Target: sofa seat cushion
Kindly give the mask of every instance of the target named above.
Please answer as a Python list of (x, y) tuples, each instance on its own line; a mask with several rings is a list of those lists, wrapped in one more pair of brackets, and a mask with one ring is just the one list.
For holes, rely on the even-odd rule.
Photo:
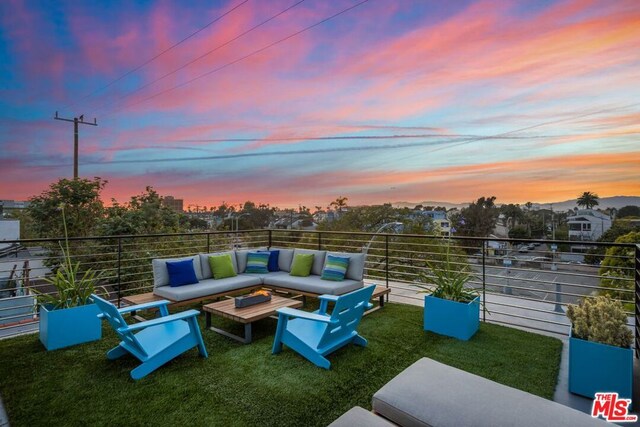
[(220, 252), (211, 253), (203, 254), (199, 254), (201, 268), (202, 268), (202, 279), (208, 279), (213, 277), (211, 267), (209, 261), (209, 256), (214, 256), (229, 255), (231, 259), (234, 270), (237, 275), (239, 273), (236, 257), (235, 251), (224, 251)]
[(264, 282), (265, 286), (272, 286), (278, 288), (282, 288), (317, 294), (326, 294), (339, 295), (350, 292), (363, 287), (363, 282), (348, 279), (338, 282), (323, 280), (319, 276), (313, 275), (306, 277), (291, 276), (287, 273), (281, 274), (274, 273), (264, 276)]
[(552, 426), (556, 427), (591, 426), (609, 425), (604, 421), (595, 419), (586, 414), (554, 402), (435, 361), (428, 358), (422, 358), (407, 368), (374, 394), (372, 406), (375, 412), (395, 423), (404, 426), (436, 426), (440, 427), (475, 426), (480, 427), (507, 426)]
[(200, 282), (203, 278), (199, 255), (177, 258), (155, 259), (152, 260), (152, 266), (154, 282), (154, 288), (160, 287), (169, 286), (170, 282), (166, 262), (176, 262), (188, 260), (193, 260), (193, 265), (196, 276)]
[(376, 427), (391, 427), (395, 425), (382, 418), (361, 407), (357, 406), (352, 408), (329, 425), (328, 427), (357, 427), (361, 426)]
[(235, 291), (241, 289), (253, 286), (258, 286), (262, 284), (262, 278), (249, 275), (239, 275), (237, 276), (221, 279), (206, 279), (192, 285), (179, 287), (172, 287), (162, 286), (154, 289), (154, 294), (173, 301), (184, 301), (192, 299), (200, 298), (212, 295)]

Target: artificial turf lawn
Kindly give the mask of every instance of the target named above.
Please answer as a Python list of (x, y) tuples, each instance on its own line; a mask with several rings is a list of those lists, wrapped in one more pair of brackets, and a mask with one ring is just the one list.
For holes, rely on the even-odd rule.
[[(139, 381), (133, 381), (128, 374), (138, 363), (129, 355), (112, 362), (106, 359), (105, 352), (119, 343), (115, 334), (105, 326), (103, 340), (47, 353), (35, 334), (0, 341), (0, 392), (12, 426), (63, 425), (152, 425), (325, 426), (356, 404), (370, 409), (372, 395), (387, 382), (419, 358), (426, 356), (504, 384), (552, 399), (558, 372), (562, 343), (557, 339), (496, 325), (483, 323), (475, 337), (466, 342), (422, 331), (422, 308), (391, 303), (380, 310), (364, 318), (358, 329), (369, 342), (367, 347), (348, 346), (330, 355), (331, 370), (320, 369), (287, 348), (280, 355), (270, 355), (276, 321), (267, 318), (254, 324), (254, 343), (243, 345), (202, 328), (209, 359), (200, 358), (196, 349), (191, 350)], [(241, 325), (214, 317), (214, 324), (241, 334)], [(201, 327), (205, 318), (200, 315)]]

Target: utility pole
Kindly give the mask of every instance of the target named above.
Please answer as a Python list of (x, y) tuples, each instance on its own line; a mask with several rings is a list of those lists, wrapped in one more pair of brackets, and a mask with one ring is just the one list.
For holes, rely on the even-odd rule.
[(89, 122), (84, 122), (84, 115), (81, 115), (72, 119), (62, 118), (58, 116), (58, 112), (56, 111), (54, 119), (56, 120), (60, 120), (74, 123), (74, 179), (78, 179), (78, 138), (79, 134), (78, 129), (78, 124), (83, 124), (88, 125), (97, 126), (97, 122), (95, 118), (93, 123)]

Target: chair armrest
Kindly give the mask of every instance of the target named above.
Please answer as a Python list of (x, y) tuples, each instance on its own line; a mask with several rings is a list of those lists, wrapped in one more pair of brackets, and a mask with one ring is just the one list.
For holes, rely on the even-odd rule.
[(278, 315), (283, 315), (289, 317), (299, 318), (327, 323), (336, 323), (336, 321), (332, 320), (330, 316), (323, 315), (307, 312), (300, 310), (289, 308), (282, 308), (277, 310)]
[(318, 299), (323, 300), (331, 301), (332, 302), (336, 302), (340, 296), (328, 294), (318, 295)]
[(136, 305), (119, 308), (118, 311), (122, 314), (127, 313), (133, 311), (150, 309), (168, 305), (171, 302), (167, 300), (160, 300)]
[(320, 301), (320, 306), (318, 310), (317, 310), (313, 312), (322, 315), (326, 315), (327, 313), (328, 306), (329, 302), (337, 302), (337, 301), (339, 297), (335, 295), (325, 294), (318, 296), (318, 298)]
[(200, 312), (196, 310), (188, 310), (183, 312), (182, 312), (171, 315), (137, 323), (124, 327), (117, 329), (121, 332), (132, 331), (167, 323), (178, 320), (183, 320), (189, 318), (198, 316)]

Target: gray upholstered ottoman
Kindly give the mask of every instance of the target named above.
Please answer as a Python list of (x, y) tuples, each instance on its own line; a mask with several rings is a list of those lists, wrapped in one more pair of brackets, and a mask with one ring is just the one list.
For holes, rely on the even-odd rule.
[(592, 418), (586, 414), (546, 399), (495, 382), (424, 357), (406, 369), (379, 390), (373, 397), (373, 410), (391, 421), (404, 427), (421, 426), (453, 427), (466, 426), (492, 427), (501, 426), (537, 427), (542, 426), (569, 427), (608, 426), (607, 422)]
[(395, 425), (358, 406), (352, 408), (329, 425), (329, 427), (391, 427)]

